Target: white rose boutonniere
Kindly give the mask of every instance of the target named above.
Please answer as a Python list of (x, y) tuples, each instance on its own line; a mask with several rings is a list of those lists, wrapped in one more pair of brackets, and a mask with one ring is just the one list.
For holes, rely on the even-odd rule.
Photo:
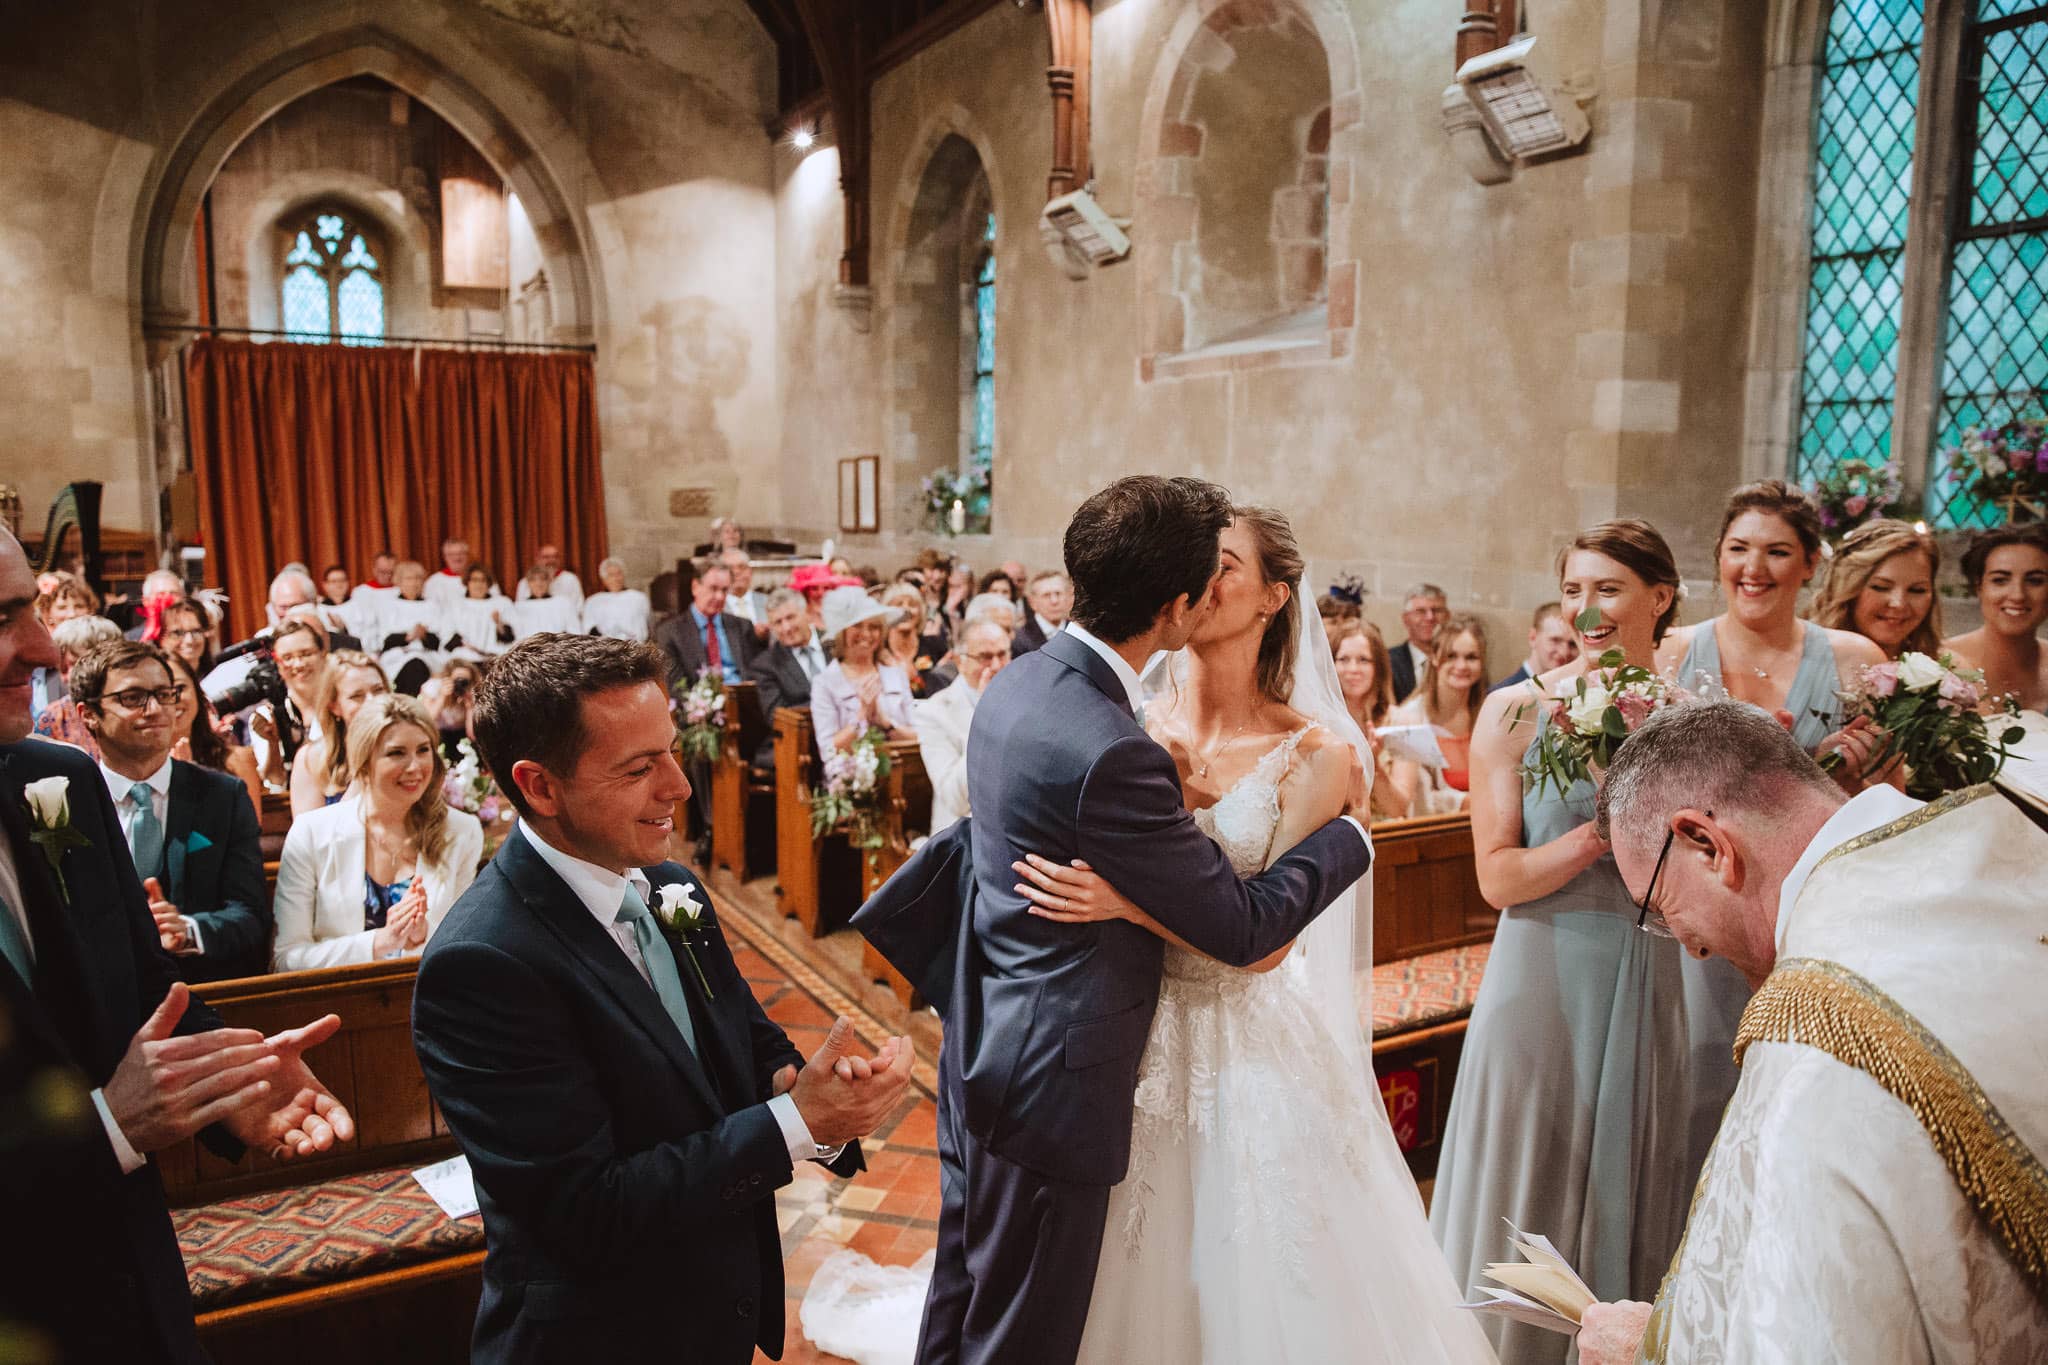
[(697, 943), (693, 935), (700, 935), (709, 925), (708, 907), (697, 901), (694, 887), (681, 883), (670, 883), (657, 888), (657, 915), (674, 930), (708, 1000), (716, 998), (696, 954)]
[(41, 848), (67, 904), (70, 896), (62, 871), (62, 860), (69, 849), (90, 847), (92, 842), (72, 827), (68, 802), (68, 778), (60, 775), (46, 778), (27, 784), (24, 793), (32, 828), (31, 841)]

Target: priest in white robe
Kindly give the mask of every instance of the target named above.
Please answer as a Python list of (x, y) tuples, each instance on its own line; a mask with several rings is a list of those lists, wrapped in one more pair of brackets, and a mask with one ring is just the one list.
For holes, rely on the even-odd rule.
[(1741, 1077), (1701, 1176), (1685, 1234), (1656, 1304), (1592, 1305), (1579, 1335), (1581, 1365), (1643, 1361), (1690, 1365), (1919, 1365), (2039, 1365), (2048, 1353), (2048, 989), (2048, 803), (2016, 782), (1970, 788), (1925, 806), (1883, 786), (1846, 799), (1769, 717), (1738, 702), (1706, 702), (1659, 713), (1621, 748), (1604, 781), (1600, 814), (1620, 872), (1653, 931), (1666, 928), (1697, 956), (1724, 955), (1758, 988), (1736, 1035)]

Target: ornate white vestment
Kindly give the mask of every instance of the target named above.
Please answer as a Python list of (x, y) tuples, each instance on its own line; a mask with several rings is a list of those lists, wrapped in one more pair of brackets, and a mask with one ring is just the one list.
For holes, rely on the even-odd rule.
[(1737, 1045), (1743, 1072), (1700, 1180), (1688, 1228), (1644, 1337), (1643, 1360), (1691, 1365), (1918, 1365), (2040, 1365), (2048, 1353), (2048, 1027), (2048, 835), (2011, 799), (1988, 786), (1965, 790), (1849, 840), (1821, 858), (1780, 923), (1778, 964), (1745, 1014)]

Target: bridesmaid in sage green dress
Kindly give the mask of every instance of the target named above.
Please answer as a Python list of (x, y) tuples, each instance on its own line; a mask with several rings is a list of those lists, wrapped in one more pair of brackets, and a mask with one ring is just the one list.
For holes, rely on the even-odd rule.
[[(1676, 616), (1680, 581), (1667, 544), (1645, 521), (1617, 521), (1585, 531), (1559, 556), (1560, 595), (1566, 620), (1580, 622), (1597, 607), (1597, 624), (1580, 626), (1581, 658), (1528, 684), (1491, 695), (1473, 732), (1471, 808), (1478, 877), (1487, 900), (1503, 909), (1465, 1041), (1431, 1205), (1431, 1226), (1456, 1278), (1469, 1294), (1490, 1262), (1512, 1259), (1507, 1223), (1549, 1236), (1603, 1300), (1611, 1292), (1641, 1299), (1654, 1291), (1679, 1239), (1692, 1185), (1706, 1150), (1689, 1131), (1696, 1096), (1694, 1057), (1703, 1045), (1686, 1023), (1683, 955), (1675, 941), (1638, 931), (1634, 907), (1594, 826), (1596, 787), (1583, 779), (1566, 792), (1524, 790), (1521, 771), (1547, 718), (1541, 699), (1618, 648), (1632, 665), (1654, 667), (1656, 644)], [(1483, 1314), (1482, 1323), (1503, 1361), (1553, 1365), (1565, 1361), (1571, 1339)]]

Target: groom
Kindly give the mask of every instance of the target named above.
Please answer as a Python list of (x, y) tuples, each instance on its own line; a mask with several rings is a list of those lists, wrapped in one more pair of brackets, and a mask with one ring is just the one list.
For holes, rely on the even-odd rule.
[[(1196, 950), (1233, 965), (1252, 964), (1288, 943), (1371, 863), (1365, 828), (1347, 814), (1304, 840), (1260, 877), (1243, 882), (1185, 808), (1175, 763), (1141, 726), (1139, 672), (1154, 651), (1181, 648), (1205, 614), (1232, 503), (1224, 489), (1192, 478), (1124, 478), (1085, 501), (1066, 529), (1063, 554), (1075, 591), (1069, 627), (998, 675), (978, 705), (967, 750), (975, 895), (941, 1055), (940, 1147), (945, 1178), (937, 1260), (917, 1358), (925, 1365), (1071, 1362), (1086, 1320), (1110, 1188), (1127, 1173), (1135, 1075), (1161, 987), (1163, 941), (1126, 922), (1062, 925), (1031, 915), (1011, 866), (1026, 853), (1084, 861)], [(1364, 814), (1363, 772), (1354, 774), (1352, 809)]]

